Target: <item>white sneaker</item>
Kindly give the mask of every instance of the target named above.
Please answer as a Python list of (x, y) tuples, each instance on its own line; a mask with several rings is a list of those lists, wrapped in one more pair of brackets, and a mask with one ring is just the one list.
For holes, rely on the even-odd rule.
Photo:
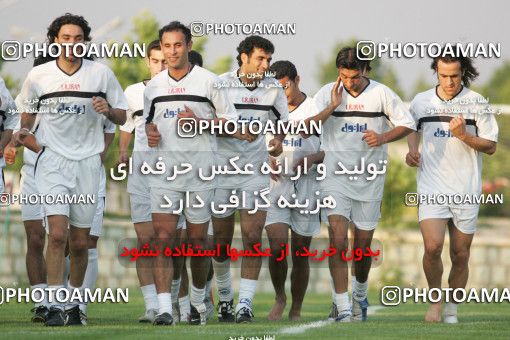
[(447, 324), (454, 324), (458, 323), (458, 319), (457, 315), (447, 315), (445, 314), (443, 318), (443, 322)]
[(157, 310), (153, 309), (148, 309), (150, 310), (146, 310), (145, 314), (138, 319), (140, 323), (153, 323), (155, 319), (157, 314)]

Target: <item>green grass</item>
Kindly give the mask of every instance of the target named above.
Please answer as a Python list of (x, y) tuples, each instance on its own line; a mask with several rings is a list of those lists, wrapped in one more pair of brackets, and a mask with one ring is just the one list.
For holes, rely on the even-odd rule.
[[(82, 327), (47, 328), (40, 324), (29, 323), (31, 304), (16, 304), (0, 305), (0, 338), (25, 338), (50, 339), (85, 338), (94, 339), (111, 338), (134, 339), (160, 338), (209, 340), (216, 339), (226, 339), (243, 336), (263, 339), (264, 335), (271, 335), (278, 339), (331, 339), (340, 337), (357, 338), (419, 338), (436, 339), (468, 338), (479, 339), (483, 337), (498, 338), (510, 338), (510, 304), (472, 304), (459, 306), (459, 315), (460, 323), (456, 325), (436, 324), (427, 324), (422, 321), (427, 306), (423, 304), (410, 304), (380, 309), (373, 315), (369, 315), (369, 321), (365, 323), (330, 323), (317, 328), (308, 329), (302, 333), (290, 334), (281, 332), (286, 328), (309, 323), (325, 319), (329, 312), (330, 302), (330, 295), (306, 295), (302, 315), (302, 321), (295, 323), (287, 321), (275, 322), (268, 322), (265, 318), (272, 304), (273, 296), (269, 294), (258, 294), (255, 299), (255, 311), (256, 319), (253, 324), (220, 324), (216, 321), (211, 321), (205, 326), (191, 326), (180, 324), (175, 327), (157, 327), (138, 323), (137, 319), (143, 311), (143, 300), (137, 289), (130, 289), (129, 304), (93, 304), (89, 306), (89, 326)], [(369, 299), (373, 305), (379, 304), (379, 293), (371, 293)]]

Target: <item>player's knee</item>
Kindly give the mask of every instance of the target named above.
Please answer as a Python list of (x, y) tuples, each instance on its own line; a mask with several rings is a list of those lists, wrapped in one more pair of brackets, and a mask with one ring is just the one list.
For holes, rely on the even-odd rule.
[(467, 249), (462, 249), (460, 250), (455, 250), (452, 252), (452, 256), (451, 261), (452, 261), (452, 265), (459, 266), (466, 266), (469, 260), (469, 250)]
[(65, 230), (58, 230), (54, 229), (50, 231), (48, 239), (49, 245), (50, 243), (52, 247), (65, 247), (65, 246), (67, 242), (67, 234)]
[(430, 244), (425, 244), (425, 256), (434, 258), (441, 257), (442, 249), (443, 248), (441, 244), (433, 243), (428, 243)]
[(261, 242), (261, 235), (258, 233), (254, 231), (249, 231), (244, 234), (245, 243), (247, 243), (249, 247), (253, 247), (256, 244)]
[(88, 238), (75, 238), (70, 241), (70, 248), (73, 253), (82, 252), (86, 251), (88, 248)]
[(29, 235), (27, 238), (27, 246), (29, 251), (31, 252), (43, 254), (44, 244), (44, 236), (38, 235)]

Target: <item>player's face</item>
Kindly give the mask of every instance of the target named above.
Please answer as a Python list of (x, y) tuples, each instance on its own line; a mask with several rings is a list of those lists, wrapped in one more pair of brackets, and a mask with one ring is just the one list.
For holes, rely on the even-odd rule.
[(151, 78), (158, 74), (159, 73), (167, 69), (167, 63), (165, 59), (164, 55), (162, 51), (156, 49), (152, 49), (148, 58), (148, 65), (151, 76)]
[(454, 97), (460, 90), (462, 85), (462, 71), (460, 62), (454, 62), (446, 63), (439, 59), (437, 66), (437, 73), (438, 77), (439, 85), (446, 95)]
[(162, 37), (161, 42), (161, 50), (167, 63), (168, 67), (174, 69), (181, 69), (187, 67), (188, 63), (188, 54), (192, 47), (192, 42), (186, 43), (185, 35), (180, 31), (173, 31), (171, 32), (165, 32)]
[(290, 80), (288, 76), (286, 76), (282, 78), (278, 80), (278, 81), (284, 90), (288, 101), (289, 104), (290, 102), (292, 97), (298, 90), (295, 82), (291, 80)]
[[(84, 33), (81, 27), (77, 25), (71, 24), (64, 24), (60, 29), (56, 38), (55, 39), (55, 43), (63, 44), (67, 44), (84, 43)], [(62, 48), (62, 52), (65, 59), (71, 62), (78, 60), (73, 54), (72, 48)], [(66, 55), (66, 51), (70, 52)]]
[(252, 52), (250, 56), (244, 53), (241, 56), (242, 62), (243, 62), (242, 66), (245, 74), (256, 74), (258, 79), (263, 79), (265, 72), (269, 69), (270, 63), (272, 59), (272, 53), (267, 52), (260, 48), (255, 47)]
[(350, 91), (357, 92), (361, 91), (363, 84), (364, 84), (363, 79), (364, 74), (361, 70), (353, 69), (348, 69), (340, 67), (339, 70), (339, 75), (343, 84), (344, 88)]

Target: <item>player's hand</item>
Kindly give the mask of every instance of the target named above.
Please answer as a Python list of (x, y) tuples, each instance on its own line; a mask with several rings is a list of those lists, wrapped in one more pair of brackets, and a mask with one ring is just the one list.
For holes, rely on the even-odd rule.
[(293, 169), (296, 172), (298, 167), (301, 167), (302, 171), (301, 172), (302, 174), (304, 169), (305, 163), (305, 158), (306, 160), (306, 168), (307, 172), (313, 165), (313, 163), (308, 157), (304, 157), (294, 164)]
[(119, 157), (117, 161), (117, 165), (123, 164), (127, 164), (129, 160), (129, 156), (127, 152), (120, 152), (119, 155)]
[(273, 139), (269, 141), (268, 146), (269, 154), (274, 157), (276, 157), (280, 155), (282, 153), (283, 149), (282, 143), (280, 139), (276, 138), (273, 138)]
[(103, 98), (94, 96), (93, 98), (92, 96), (92, 101), (93, 109), (97, 112), (104, 115), (108, 115), (110, 111), (110, 108), (108, 102)]
[(383, 135), (377, 133), (372, 130), (366, 130), (362, 138), (370, 147), (375, 147), (383, 145), (384, 143)]
[(335, 108), (339, 106), (341, 104), (342, 100), (342, 96), (344, 88), (340, 86), (341, 80), (340, 76), (339, 76), (336, 81), (334, 86), (331, 92), (331, 105)]
[(232, 136), (240, 140), (244, 140), (249, 142), (250, 143), (251, 143), (257, 139), (258, 135), (253, 134), (248, 131), (248, 129), (245, 130), (244, 133), (239, 129), (238, 128)]
[(450, 130), (453, 135), (454, 136), (462, 140), (465, 138), (467, 132), (466, 131), (466, 122), (462, 115), (462, 114), (457, 117), (454, 118), (450, 121), (449, 126)]
[(406, 158), (406, 164), (411, 167), (419, 167), (420, 165), (420, 158), (421, 156), (419, 152), (411, 152), (411, 151), (407, 153)]
[(185, 124), (188, 121), (193, 120), (195, 124), (199, 119), (196, 115), (192, 109), (185, 105), (184, 104), (185, 111), (183, 111), (179, 112), (177, 116), (178, 120), (178, 123), (181, 125)]
[[(278, 163), (276, 158), (270, 157), (269, 158), (269, 164), (271, 168), (275, 171), (279, 170), (278, 169)], [(271, 173), (270, 176), (270, 178), (276, 182), (278, 182), (278, 178), (281, 176), (278, 174)]]
[(20, 129), (20, 130), (13, 134), (12, 139), (13, 144), (16, 146), (20, 146), (24, 144), (24, 141), (25, 137), (31, 134), (29, 130), (27, 129)]
[[(16, 153), (17, 151), (12, 142), (5, 147), (4, 151), (3, 156), (7, 164), (7, 165), (11, 165), (15, 163)], [(1, 155), (1, 151), (0, 149), (0, 153)]]
[(157, 126), (154, 123), (150, 123), (145, 125), (146, 133), (148, 141), (148, 146), (151, 147), (157, 147), (161, 139), (161, 135), (158, 130)]

